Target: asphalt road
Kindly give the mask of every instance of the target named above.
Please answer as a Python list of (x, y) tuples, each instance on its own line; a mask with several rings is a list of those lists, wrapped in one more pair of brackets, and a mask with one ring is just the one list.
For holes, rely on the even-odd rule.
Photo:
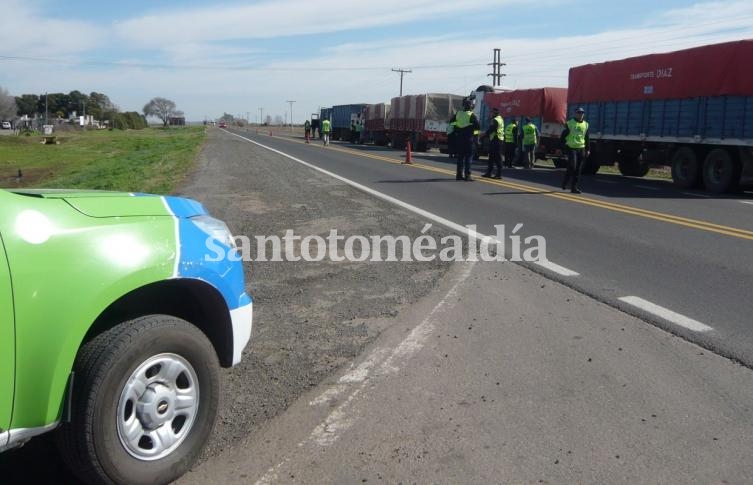
[[(697, 346), (692, 341), (749, 364), (753, 339), (746, 327), (751, 308), (751, 211), (750, 196), (708, 198), (699, 193), (681, 193), (662, 182), (599, 176), (584, 181), (584, 196), (561, 195), (557, 170), (508, 170), (502, 183), (454, 181), (454, 167), (439, 155), (417, 156), (415, 166), (399, 165), (400, 152), (368, 147), (304, 145), (300, 140), (212, 129), (196, 170), (182, 188), (241, 235), (326, 234), (334, 227), (346, 235), (408, 235), (413, 241), (432, 216), (415, 214), (245, 139), (252, 139), (461, 225), (477, 223), (479, 232), (493, 234), (495, 224), (524, 225), (518, 234), (545, 236), (548, 259), (559, 266), (500, 263), (290, 263), (257, 262), (246, 267), (256, 304), (255, 329), (241, 365), (223, 373), (225, 393), (217, 427), (200, 463), (182, 482), (255, 483), (452, 482), (625, 483), (749, 483), (753, 477), (749, 461), (752, 446), (751, 371)], [(1, 483), (76, 483), (56, 458), (48, 436), (0, 457)], [(669, 309), (713, 329), (695, 332), (619, 301), (622, 296), (638, 296)], [(452, 232), (436, 222), (429, 234), (439, 238)], [(561, 275), (566, 268), (579, 274)]]
[(335, 143), (325, 149), (320, 143), (304, 144), (302, 140), (238, 130), (237, 134), (462, 225), (476, 225), (480, 233), (494, 235), (495, 225), (504, 224), (509, 233), (516, 224), (522, 223), (521, 236), (541, 235), (546, 239), (548, 260), (577, 274), (567, 276), (533, 265), (526, 265), (590, 296), (642, 318), (718, 353), (753, 367), (753, 291), (753, 197), (746, 192), (713, 198), (703, 192), (678, 190), (667, 181), (623, 178), (611, 175), (584, 176), (582, 196), (560, 190), (561, 169), (505, 170), (502, 182), (480, 179), (486, 161), (475, 163), (476, 180), (471, 183), (454, 181), (455, 168), (449, 157), (437, 154), (414, 154), (414, 166), (400, 165), (403, 153), (385, 148)]

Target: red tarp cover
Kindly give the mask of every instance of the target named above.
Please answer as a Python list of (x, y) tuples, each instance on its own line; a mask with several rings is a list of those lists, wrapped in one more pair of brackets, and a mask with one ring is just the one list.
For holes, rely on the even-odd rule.
[(650, 55), (570, 68), (568, 102), (573, 103), (651, 99), (677, 99), (710, 96), (732, 95), (753, 96), (753, 40), (742, 40), (667, 53)]
[(565, 123), (566, 119), (567, 95), (568, 90), (564, 88), (548, 88), (529, 89), (495, 93), (485, 93), (483, 99), (489, 108), (498, 108), (502, 117), (509, 117), (528, 116), (532, 118), (542, 117), (542, 122)]

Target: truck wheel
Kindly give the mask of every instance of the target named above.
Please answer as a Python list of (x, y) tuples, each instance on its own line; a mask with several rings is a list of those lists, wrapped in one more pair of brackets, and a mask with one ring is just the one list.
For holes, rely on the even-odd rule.
[(599, 171), (600, 167), (600, 162), (597, 156), (590, 156), (584, 160), (582, 169), (582, 173), (586, 175), (595, 175)]
[(620, 158), (618, 165), (619, 171), (623, 176), (642, 177), (648, 173), (649, 169), (649, 164), (641, 159), (640, 156), (632, 156), (627, 153), (624, 157)]
[(123, 323), (97, 336), (82, 347), (75, 362), (70, 422), (63, 424), (58, 435), (59, 448), (70, 469), (88, 483), (118, 483), (141, 484), (168, 483), (182, 475), (194, 462), (211, 433), (219, 404), (220, 385), (217, 355), (207, 337), (196, 327), (180, 319), (165, 315), (150, 315)]
[(552, 159), (554, 164), (555, 168), (567, 168), (568, 164), (568, 159), (566, 158), (557, 157)]
[(711, 151), (706, 157), (703, 166), (702, 174), (704, 184), (707, 190), (713, 193), (725, 193), (733, 190), (738, 186), (741, 173), (741, 166), (732, 158), (726, 149), (718, 148)]
[(681, 188), (694, 188), (699, 186), (701, 181), (701, 174), (700, 165), (695, 152), (691, 147), (683, 146), (678, 149), (673, 156), (671, 162), (671, 166), (672, 178), (675, 185)]

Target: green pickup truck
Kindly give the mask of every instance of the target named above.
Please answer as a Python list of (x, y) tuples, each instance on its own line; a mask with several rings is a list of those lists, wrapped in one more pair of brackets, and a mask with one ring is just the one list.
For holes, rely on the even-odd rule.
[[(0, 189), (0, 452), (19, 446), (35, 436), (54, 430), (62, 457), (78, 477), (90, 483), (166, 484), (183, 474), (194, 462), (212, 430), (220, 402), (220, 368), (238, 364), (252, 329), (252, 300), (245, 290), (243, 266), (234, 250), (233, 237), (224, 223), (210, 216), (201, 204), (186, 198), (127, 193)], [(225, 249), (222, 257), (217, 257), (217, 247)]]

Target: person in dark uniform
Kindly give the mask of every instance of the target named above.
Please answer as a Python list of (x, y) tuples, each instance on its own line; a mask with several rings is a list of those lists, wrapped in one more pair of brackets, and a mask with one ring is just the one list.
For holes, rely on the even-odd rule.
[(453, 121), (455, 126), (454, 131), (456, 134), (456, 146), (458, 154), (458, 158), (456, 176), (456, 180), (472, 181), (471, 172), (471, 166), (474, 149), (474, 131), (479, 130), (480, 126), (477, 118), (473, 112), (473, 105), (471, 100), (466, 98), (463, 102), (463, 109), (455, 114)]
[(577, 107), (574, 118), (568, 120), (566, 126), (561, 135), (561, 142), (566, 145), (568, 156), (568, 166), (562, 184), (562, 190), (566, 189), (569, 181), (572, 180), (571, 193), (580, 194), (581, 190), (579, 186), (579, 181), (585, 160), (589, 155), (589, 136), (588, 132), (589, 124), (584, 119), (585, 110), (581, 107)]
[(493, 108), (491, 114), (491, 122), (489, 127), (482, 136), (482, 138), (489, 136), (490, 142), (487, 171), (481, 177), (489, 177), (497, 179), (501, 179), (502, 165), (501, 153), (502, 147), (502, 141), (504, 138), (504, 122), (499, 113), (498, 108)]

